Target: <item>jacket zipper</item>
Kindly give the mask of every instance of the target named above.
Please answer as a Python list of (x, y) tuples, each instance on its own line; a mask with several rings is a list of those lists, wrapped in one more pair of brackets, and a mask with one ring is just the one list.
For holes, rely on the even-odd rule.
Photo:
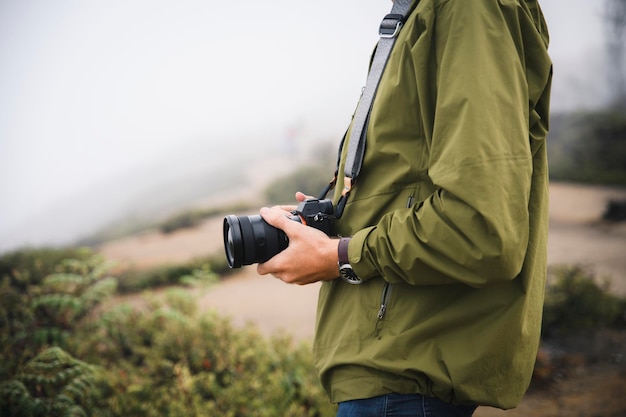
[(387, 282), (384, 287), (383, 290), (381, 298), (381, 303), (377, 316), (378, 321), (379, 323), (383, 319), (385, 315), (387, 310), (387, 306), (389, 299), (391, 291), (391, 284)]
[(383, 326), (383, 320), (387, 311), (388, 304), (390, 296), (391, 290), (391, 284), (387, 282), (384, 287), (382, 292), (381, 301), (377, 317), (375, 328), (375, 336), (378, 337)]

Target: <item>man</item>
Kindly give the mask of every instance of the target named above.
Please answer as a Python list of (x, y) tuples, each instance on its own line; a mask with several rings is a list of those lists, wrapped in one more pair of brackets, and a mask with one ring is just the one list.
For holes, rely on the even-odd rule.
[[(339, 416), (390, 416), (392, 409), (409, 410), (406, 415), (470, 415), (478, 404), (508, 409), (517, 406), (528, 386), (538, 345), (546, 270), (548, 179), (545, 137), (548, 129), (549, 96), (552, 68), (547, 52), (548, 34), (537, 0), (422, 0), (415, 4), (400, 33), (380, 82), (367, 127), (367, 145), (360, 176), (351, 190), (343, 215), (336, 222), (337, 234), (348, 238), (339, 240), (285, 218), (286, 207), (262, 208), (264, 220), (288, 234), (290, 247), (258, 267), (259, 274), (271, 274), (289, 283), (306, 284), (323, 280), (318, 307), (314, 355), (321, 381), (333, 402), (339, 403)], [(338, 262), (353, 271), (360, 286), (339, 279)], [(344, 145), (339, 172), (343, 172), (347, 150)], [(299, 202), (307, 198), (299, 192), (296, 197)], [(335, 202), (342, 190), (335, 190)]]

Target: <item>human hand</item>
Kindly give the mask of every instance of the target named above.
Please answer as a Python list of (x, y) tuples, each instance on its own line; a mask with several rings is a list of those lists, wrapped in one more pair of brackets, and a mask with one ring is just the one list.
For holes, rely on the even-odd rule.
[[(292, 206), (278, 206), (270, 208), (261, 208), (260, 215), (271, 225), (282, 230), (289, 237), (289, 246), (284, 250), (267, 261), (257, 265), (257, 272), (261, 275), (270, 274), (288, 283), (303, 285), (323, 280), (331, 280), (338, 277), (338, 239), (332, 239), (321, 231), (294, 221), (288, 218)], [(312, 198), (301, 193), (297, 193), (296, 198), (299, 202)]]

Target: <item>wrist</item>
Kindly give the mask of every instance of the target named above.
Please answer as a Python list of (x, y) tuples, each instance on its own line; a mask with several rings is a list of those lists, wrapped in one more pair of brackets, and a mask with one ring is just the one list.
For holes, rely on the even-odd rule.
[(341, 237), (339, 242), (337, 251), (338, 253), (338, 261), (337, 265), (339, 270), (339, 275), (341, 279), (350, 284), (360, 284), (364, 281), (357, 276), (349, 262), (349, 256), (348, 251), (349, 243), (351, 239), (350, 237), (345, 238)]
[(338, 258), (338, 247), (339, 239), (335, 238), (329, 238), (327, 242), (323, 247), (323, 252), (319, 254), (320, 258), (324, 260), (324, 278), (321, 280), (332, 280), (336, 279), (339, 275), (337, 270)]

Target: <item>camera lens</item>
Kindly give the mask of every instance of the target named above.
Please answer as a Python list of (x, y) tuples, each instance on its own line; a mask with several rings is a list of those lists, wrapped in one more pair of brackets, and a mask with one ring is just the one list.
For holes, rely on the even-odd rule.
[[(225, 247), (227, 259), (230, 267), (234, 267), (235, 259), (240, 259), (242, 255), (235, 255), (235, 247), (232, 227), (230, 227), (229, 223), (225, 222), (224, 224), (225, 242)], [(241, 239), (239, 236), (239, 242)]]
[(281, 230), (274, 227), (265, 222), (260, 215), (246, 216), (241, 216), (229, 215), (224, 218), (223, 229), (224, 246), (228, 263), (231, 268), (238, 268), (244, 265), (248, 265), (256, 263), (264, 262), (283, 250), (288, 246), (288, 238)]

